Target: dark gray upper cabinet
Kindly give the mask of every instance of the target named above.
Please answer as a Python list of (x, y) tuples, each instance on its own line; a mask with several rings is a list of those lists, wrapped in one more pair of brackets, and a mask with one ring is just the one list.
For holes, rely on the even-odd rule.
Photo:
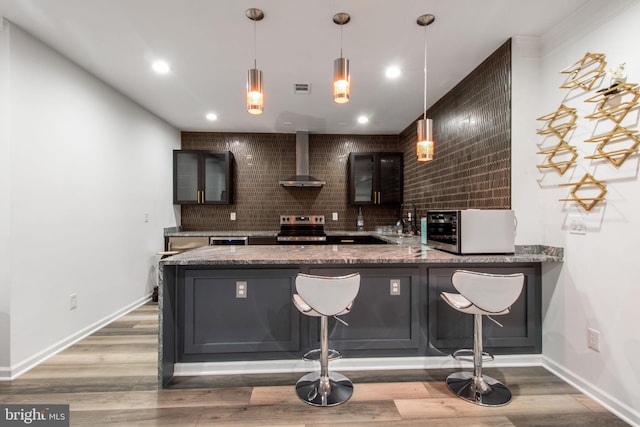
[(403, 197), (403, 153), (395, 152), (351, 152), (349, 158), (349, 203), (356, 205), (387, 204), (397, 204), (402, 203)]
[(233, 164), (233, 157), (231, 152), (227, 151), (217, 152), (197, 150), (173, 150), (173, 204), (229, 204), (233, 202), (232, 170)]

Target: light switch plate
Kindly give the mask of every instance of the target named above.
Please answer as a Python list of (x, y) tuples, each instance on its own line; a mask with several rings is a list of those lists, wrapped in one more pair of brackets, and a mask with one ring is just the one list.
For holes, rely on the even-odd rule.
[(230, 215), (230, 219), (231, 221), (235, 221), (236, 219), (236, 212), (231, 212)]
[(337, 212), (333, 212), (332, 215), (332, 219), (333, 221), (337, 221), (338, 219), (338, 214)]

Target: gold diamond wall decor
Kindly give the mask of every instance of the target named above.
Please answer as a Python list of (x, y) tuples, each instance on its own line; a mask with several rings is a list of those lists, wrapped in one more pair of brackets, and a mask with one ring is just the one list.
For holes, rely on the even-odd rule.
[(564, 69), (561, 73), (570, 75), (567, 81), (559, 87), (571, 89), (579, 87), (586, 91), (591, 90), (596, 81), (604, 74), (607, 63), (605, 60), (605, 54), (595, 53), (591, 53), (587, 52), (583, 58), (571, 66)]
[(585, 100), (585, 102), (597, 102), (596, 111), (592, 114), (585, 117), (592, 119), (601, 119), (606, 118), (618, 124), (623, 120), (630, 110), (637, 106), (640, 98), (640, 92), (636, 83), (623, 83), (621, 84), (615, 84), (610, 87), (600, 91), (598, 94)]
[(598, 94), (584, 101), (587, 102), (597, 102), (596, 111), (592, 114), (585, 117), (598, 120), (605, 119), (615, 123), (613, 129), (605, 134), (586, 139), (585, 142), (591, 142), (598, 143), (595, 154), (584, 157), (588, 159), (605, 159), (616, 167), (620, 167), (625, 160), (631, 155), (638, 152), (640, 141), (637, 131), (630, 130), (620, 125), (630, 111), (636, 107), (640, 98), (640, 92), (636, 83), (616, 83), (608, 88), (598, 91)]
[[(620, 167), (625, 160), (631, 155), (638, 152), (640, 145), (640, 139), (637, 132), (630, 130), (618, 125), (614, 129), (607, 134), (587, 139), (585, 142), (598, 142), (596, 149), (596, 154), (584, 157), (587, 159), (599, 159), (604, 158), (616, 167)], [(622, 147), (624, 148), (612, 149), (614, 146)]]
[(537, 152), (537, 154), (546, 155), (545, 163), (536, 166), (537, 168), (542, 169), (550, 168), (562, 175), (574, 164), (578, 156), (575, 146), (572, 146), (563, 140), (558, 144), (551, 148)]
[(537, 152), (537, 154), (546, 156), (544, 164), (536, 166), (540, 169), (550, 168), (562, 175), (574, 164), (578, 156), (574, 146), (569, 145), (564, 139), (570, 130), (574, 128), (578, 117), (575, 108), (570, 108), (562, 104), (556, 111), (537, 118), (537, 120), (546, 122), (544, 126), (536, 131), (540, 135), (547, 135), (554, 136), (560, 139), (559, 143), (550, 148)]
[[(559, 201), (573, 201), (579, 204), (584, 210), (589, 211), (599, 202), (605, 200), (605, 195), (607, 191), (605, 183), (606, 182), (597, 180), (589, 173), (585, 173), (585, 174), (580, 181), (571, 183), (559, 184), (561, 186), (574, 186), (570, 193), (571, 198), (565, 199), (559, 199)], [(599, 193), (593, 197), (585, 197), (593, 194), (595, 192)], [(583, 194), (582, 197), (579, 193)]]
[(575, 108), (570, 108), (562, 104), (561, 104), (556, 111), (537, 118), (538, 121), (545, 121), (546, 123), (542, 128), (537, 130), (538, 135), (554, 135), (562, 140), (572, 128), (574, 128), (578, 117)]

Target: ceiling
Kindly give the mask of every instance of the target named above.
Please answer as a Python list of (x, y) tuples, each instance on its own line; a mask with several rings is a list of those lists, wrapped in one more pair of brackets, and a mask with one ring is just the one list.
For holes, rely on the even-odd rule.
[[(0, 0), (0, 14), (34, 35), (93, 74), (180, 130), (194, 131), (291, 133), (301, 130), (319, 133), (372, 134), (398, 134), (423, 112), (424, 42), (426, 36), (428, 48), (428, 77), (427, 104), (431, 105), (446, 93), (505, 41), (515, 35), (533, 36), (544, 34), (580, 8), (586, 0), (201, 0)], [(339, 105), (332, 102), (331, 85), (334, 59), (340, 56), (341, 28), (331, 20), (337, 12), (350, 13), (351, 21), (342, 28), (342, 51), (350, 61), (352, 88), (350, 103)], [(258, 67), (264, 72), (265, 112), (259, 116), (250, 116), (246, 111), (244, 94), (247, 70), (253, 67), (254, 51)], [(266, 18), (255, 24), (256, 44), (254, 49), (254, 23), (245, 16), (245, 10), (253, 7), (263, 9)], [(170, 62), (171, 72), (162, 76), (152, 73), (150, 66), (156, 58)], [(418, 26), (415, 19), (426, 13), (435, 14), (435, 22), (426, 28)], [(391, 65), (400, 66), (401, 74), (395, 81), (385, 78), (385, 68)], [(294, 94), (295, 83), (311, 84), (311, 94)], [(209, 112), (217, 113), (217, 121), (208, 121), (204, 115)], [(369, 123), (363, 125), (356, 121), (359, 115), (369, 117)]]

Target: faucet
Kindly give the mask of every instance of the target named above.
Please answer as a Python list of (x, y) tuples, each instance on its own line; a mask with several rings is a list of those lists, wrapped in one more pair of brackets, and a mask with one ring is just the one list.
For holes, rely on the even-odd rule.
[(411, 225), (411, 230), (407, 230), (414, 235), (418, 235), (417, 218), (417, 209), (415, 203), (412, 201), (403, 202), (400, 206), (400, 217), (399, 221), (403, 228), (404, 233), (405, 223), (403, 219), (404, 205), (410, 204), (413, 209)]

